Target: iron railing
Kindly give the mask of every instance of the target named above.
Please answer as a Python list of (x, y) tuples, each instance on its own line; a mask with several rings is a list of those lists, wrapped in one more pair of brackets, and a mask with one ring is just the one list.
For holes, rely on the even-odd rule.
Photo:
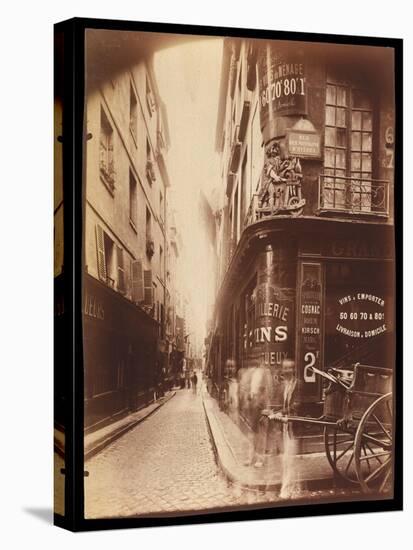
[(319, 191), (318, 198), (319, 202), (318, 206), (320, 211), (328, 211), (348, 213), (378, 215), (388, 217), (389, 215), (389, 182), (386, 180), (382, 180), (359, 177), (334, 176), (323, 174), (319, 176)]

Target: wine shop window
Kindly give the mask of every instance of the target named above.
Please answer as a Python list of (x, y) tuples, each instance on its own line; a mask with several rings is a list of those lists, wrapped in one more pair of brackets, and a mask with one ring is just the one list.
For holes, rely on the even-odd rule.
[(324, 172), (320, 176), (320, 184), (319, 205), (321, 210), (360, 214), (367, 214), (388, 215), (388, 182), (381, 180), (373, 179), (373, 120), (374, 114), (372, 98), (368, 91), (328, 79), (326, 87), (325, 125), (324, 146)]
[(115, 186), (114, 152), (113, 140), (114, 141), (113, 129), (103, 108), (101, 106), (100, 127), (100, 158), (100, 175), (101, 179), (113, 196)]

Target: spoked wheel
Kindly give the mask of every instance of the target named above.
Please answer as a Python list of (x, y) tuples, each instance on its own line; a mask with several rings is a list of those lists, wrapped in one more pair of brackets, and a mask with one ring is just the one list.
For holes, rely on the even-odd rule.
[(392, 478), (393, 422), (392, 399), (392, 394), (389, 393), (380, 397), (373, 403), (369, 407), (364, 414), (357, 429), (355, 440), (355, 463), (357, 472), (357, 476), (362, 489), (364, 493), (379, 492), (385, 492), (391, 486)]
[(356, 484), (359, 483), (354, 459), (355, 455), (355, 430), (346, 432), (342, 431), (336, 427), (326, 426), (324, 430), (324, 439), (326, 454), (328, 460), (335, 474), (340, 478), (348, 482)]

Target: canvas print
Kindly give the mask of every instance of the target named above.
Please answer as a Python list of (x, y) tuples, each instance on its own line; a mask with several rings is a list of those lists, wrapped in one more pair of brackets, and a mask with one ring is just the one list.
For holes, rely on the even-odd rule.
[(84, 376), (84, 514), (86, 519), (161, 517), (297, 505), (391, 499), (394, 491), (393, 392), (396, 375), (394, 183), (395, 129), (395, 53), (391, 47), (309, 41), (181, 34), (92, 28), (85, 31), (85, 88), (84, 103), (82, 316)]

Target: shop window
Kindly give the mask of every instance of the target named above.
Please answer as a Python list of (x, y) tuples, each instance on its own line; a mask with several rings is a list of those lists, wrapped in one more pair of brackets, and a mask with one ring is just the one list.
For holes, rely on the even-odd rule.
[[(108, 330), (103, 329), (104, 331), (100, 337), (87, 338), (87, 345), (84, 346), (86, 379), (85, 380), (85, 393), (88, 398), (97, 397), (106, 393), (117, 390), (118, 378), (118, 370), (112, 367), (117, 364), (116, 348), (113, 344), (113, 334)], [(88, 420), (93, 424), (93, 417)]]
[(116, 185), (115, 184), (114, 155), (113, 138), (113, 129), (102, 107), (101, 106), (100, 133), (100, 172), (101, 178), (112, 193)]
[(133, 87), (131, 82), (130, 87), (130, 99), (129, 122), (129, 128), (136, 147), (137, 144), (137, 115), (138, 117), (137, 100)]
[(131, 224), (135, 231), (137, 227), (137, 183), (135, 178), (131, 170), (129, 172), (129, 219)]
[(372, 187), (373, 122), (373, 114), (372, 101), (366, 91), (328, 80), (326, 89), (324, 167), (323, 186), (323, 196), (322, 207), (329, 209), (357, 212), (370, 212), (372, 207), (372, 194), (376, 195), (376, 189)]
[[(326, 304), (325, 309), (325, 364), (331, 367), (349, 368), (357, 362), (391, 368), (391, 342), (394, 336), (393, 319), (394, 302), (392, 297), (393, 287), (393, 275), (390, 263), (375, 261), (353, 261), (336, 261), (327, 263), (325, 271), (326, 288), (325, 295)], [(384, 330), (379, 329), (384, 326)]]

